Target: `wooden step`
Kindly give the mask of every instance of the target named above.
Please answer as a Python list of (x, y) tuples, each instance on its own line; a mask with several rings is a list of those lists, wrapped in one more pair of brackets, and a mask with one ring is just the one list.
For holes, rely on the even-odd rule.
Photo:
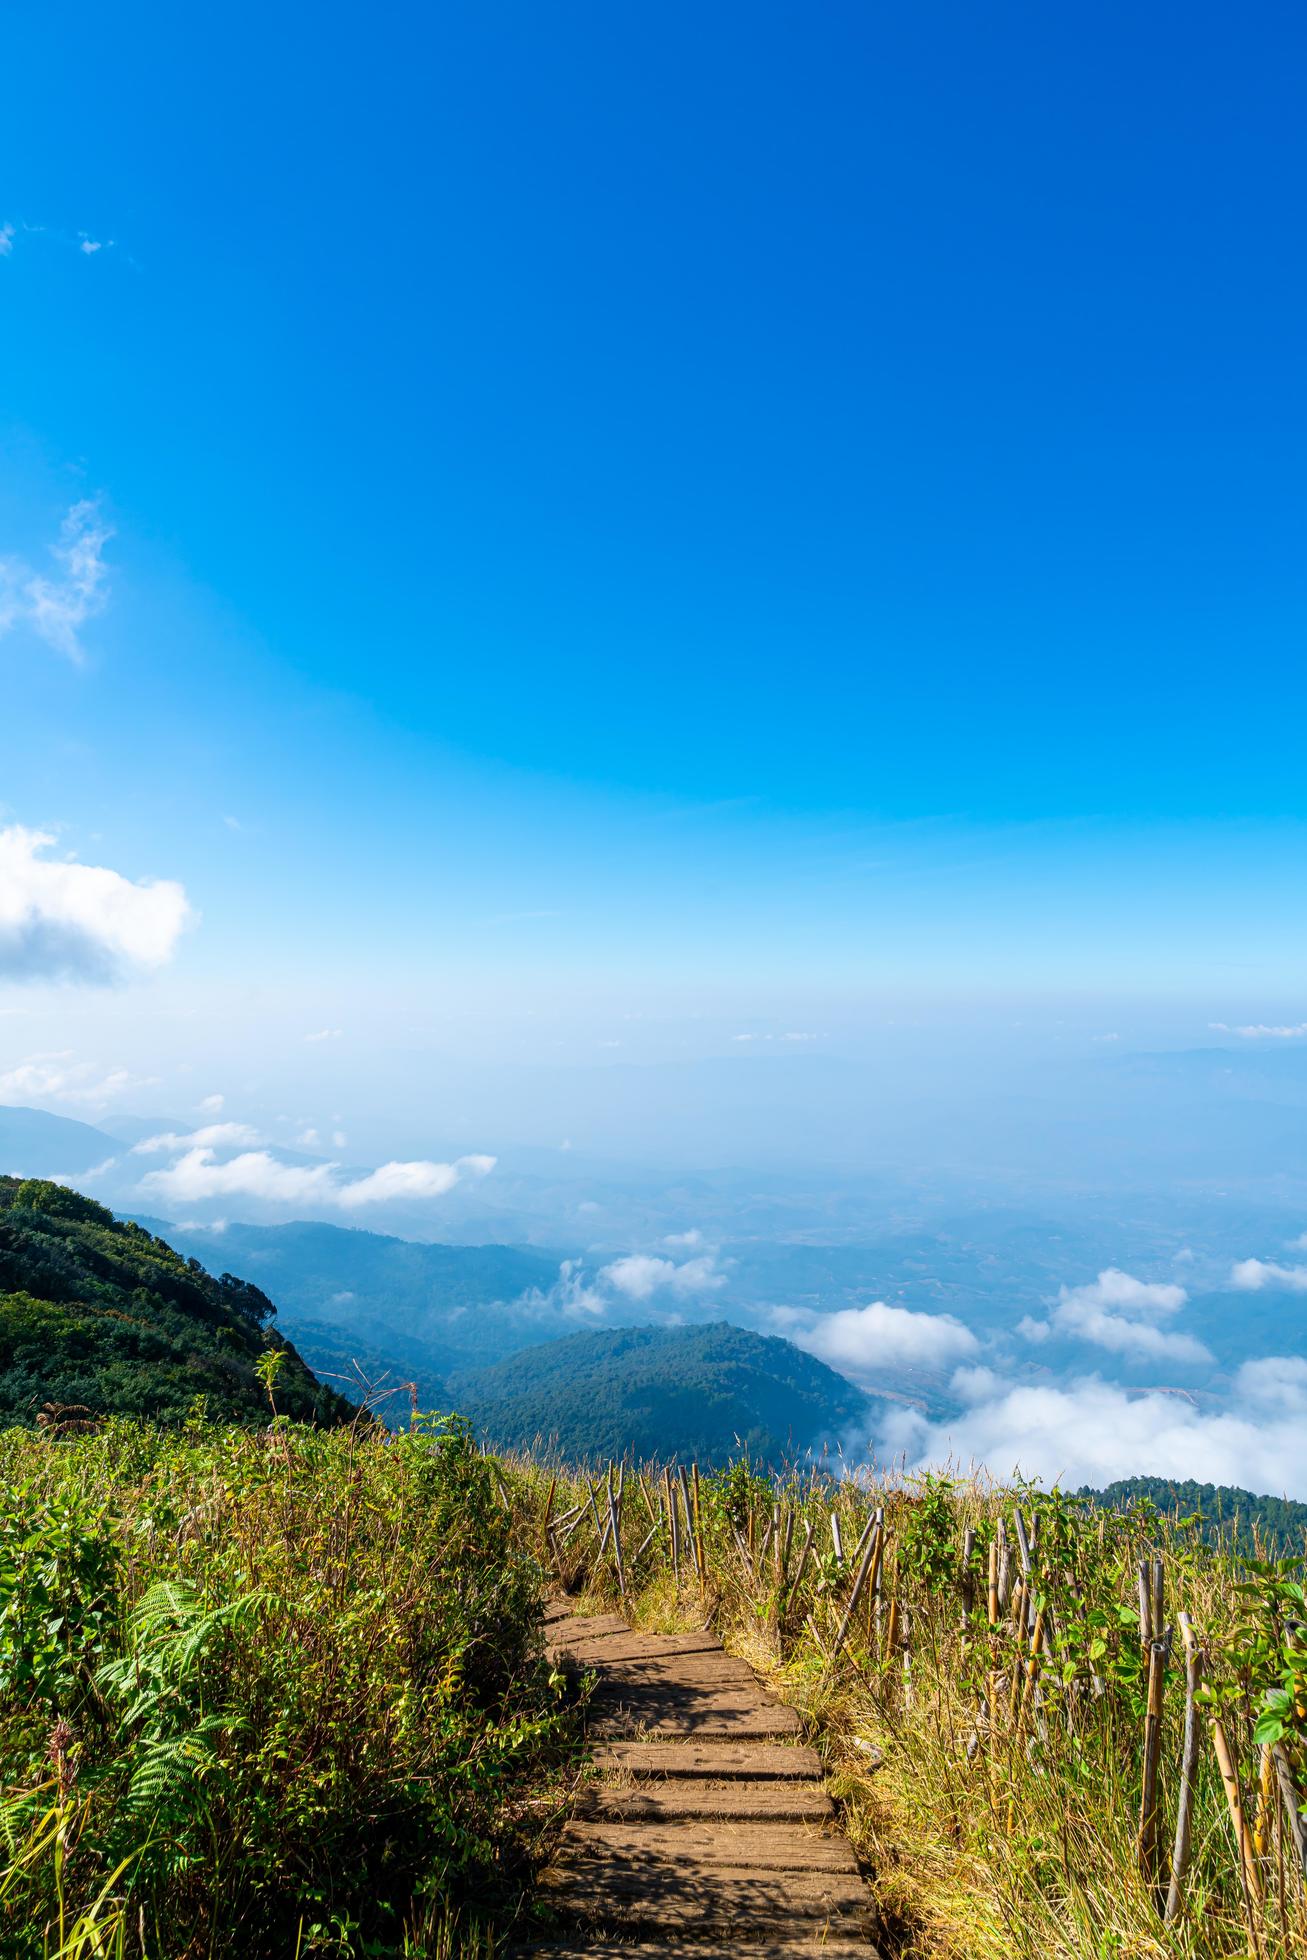
[(816, 1750), (801, 1744), (750, 1744), (726, 1741), (711, 1743), (683, 1742), (647, 1742), (612, 1740), (593, 1752), (594, 1767), (606, 1772), (620, 1771), (639, 1779), (722, 1778), (750, 1780), (799, 1779), (819, 1782), (823, 1772)]
[(818, 1872), (855, 1874), (859, 1868), (851, 1846), (843, 1835), (822, 1827), (771, 1821), (713, 1819), (690, 1831), (683, 1822), (573, 1820), (565, 1830), (559, 1856), (573, 1872), (621, 1869), (627, 1873), (662, 1867), (675, 1871), (721, 1866), (764, 1873)]
[(765, 1936), (729, 1940), (729, 1944), (679, 1937), (651, 1942), (619, 1943), (587, 1941), (583, 1944), (534, 1944), (513, 1949), (514, 1954), (530, 1960), (728, 1960), (737, 1953), (748, 1956), (748, 1960), (874, 1960), (874, 1951), (866, 1939), (826, 1938), (820, 1927), (804, 1938), (771, 1939)]
[(773, 1940), (763, 1936), (730, 1939), (729, 1943), (679, 1937), (649, 1942), (619, 1943), (586, 1940), (583, 1944), (537, 1944), (511, 1949), (514, 1960), (601, 1960), (730, 1960), (737, 1952), (751, 1960), (874, 1960), (875, 1951), (866, 1939), (826, 1938), (823, 1928), (814, 1929), (806, 1939)]
[(629, 1689), (601, 1685), (591, 1700), (590, 1734), (602, 1738), (675, 1735), (702, 1740), (711, 1736), (737, 1741), (758, 1740), (799, 1734), (802, 1726), (795, 1711), (781, 1704), (769, 1704), (755, 1691), (707, 1688), (701, 1691), (675, 1683), (659, 1689), (646, 1685)]
[(685, 1819), (749, 1819), (818, 1823), (834, 1818), (834, 1806), (820, 1786), (793, 1781), (754, 1782), (681, 1779), (671, 1784), (592, 1785), (582, 1792), (577, 1804), (577, 1816), (598, 1820), (646, 1820), (656, 1823)]
[(709, 1633), (692, 1633), (669, 1635), (633, 1633), (623, 1626), (622, 1630), (557, 1643), (588, 1664), (608, 1664), (644, 1659), (658, 1659), (679, 1655), (722, 1654), (724, 1650), (718, 1640)]
[(869, 1897), (857, 1874), (814, 1871), (763, 1871), (719, 1865), (697, 1865), (680, 1858), (675, 1864), (656, 1863), (638, 1869), (619, 1859), (608, 1861), (586, 1858), (553, 1867), (541, 1876), (543, 1898), (557, 1909), (598, 1925), (621, 1925), (729, 1934), (733, 1941), (747, 1934), (774, 1935), (777, 1926), (800, 1922), (832, 1925), (846, 1935), (865, 1929)]

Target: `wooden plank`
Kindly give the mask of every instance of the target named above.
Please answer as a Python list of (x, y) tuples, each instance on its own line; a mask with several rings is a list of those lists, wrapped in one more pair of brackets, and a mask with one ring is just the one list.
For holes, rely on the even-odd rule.
[(765, 1872), (727, 1867), (698, 1868), (657, 1864), (641, 1871), (621, 1862), (606, 1864), (597, 1861), (546, 1870), (540, 1881), (543, 1897), (557, 1908), (594, 1923), (730, 1933), (733, 1941), (751, 1933), (774, 1934), (777, 1925), (798, 1921), (835, 1925), (844, 1933), (864, 1928), (870, 1899), (859, 1877), (843, 1873), (805, 1872)]
[(546, 1631), (549, 1643), (559, 1645), (572, 1645), (610, 1633), (630, 1634), (626, 1622), (615, 1615), (595, 1615), (562, 1619), (547, 1624)]
[(768, 1704), (759, 1694), (730, 1689), (694, 1689), (670, 1684), (662, 1690), (644, 1686), (627, 1690), (600, 1688), (591, 1701), (590, 1734), (605, 1738), (645, 1733), (701, 1739), (714, 1735), (741, 1741), (800, 1734), (801, 1724), (795, 1711), (780, 1704)]
[(624, 1627), (617, 1630), (568, 1643), (569, 1649), (593, 1665), (649, 1658), (655, 1659), (677, 1655), (725, 1654), (721, 1642), (705, 1632), (676, 1635), (658, 1635), (634, 1633)]
[(678, 1937), (670, 1941), (617, 1943), (587, 1941), (583, 1944), (532, 1944), (511, 1949), (512, 1954), (531, 1960), (729, 1960), (732, 1952), (746, 1953), (750, 1960), (874, 1960), (874, 1951), (867, 1939), (840, 1937), (828, 1941), (819, 1928), (804, 1938), (750, 1940), (746, 1946), (735, 1941), (728, 1949), (719, 1941), (702, 1941)]
[(823, 1767), (815, 1750), (808, 1746), (791, 1744), (752, 1744), (723, 1741), (711, 1743), (612, 1741), (592, 1753), (593, 1766), (605, 1772), (620, 1772), (643, 1779), (717, 1778), (821, 1780)]
[(762, 1693), (757, 1677), (746, 1663), (722, 1652), (690, 1655), (638, 1657), (628, 1660), (583, 1661), (581, 1665), (595, 1667), (604, 1686), (686, 1684), (727, 1684)]
[(584, 1791), (578, 1801), (577, 1814), (587, 1818), (612, 1821), (643, 1819), (658, 1823), (684, 1819), (763, 1819), (818, 1823), (834, 1819), (834, 1806), (821, 1787), (794, 1781), (755, 1782), (739, 1781), (728, 1783), (681, 1779), (672, 1784), (615, 1786), (598, 1784)]
[(857, 1873), (858, 1866), (848, 1839), (829, 1829), (769, 1821), (712, 1819), (691, 1826), (682, 1821), (663, 1823), (636, 1821), (574, 1820), (568, 1824), (560, 1845), (558, 1862), (574, 1872), (619, 1866), (628, 1871), (663, 1865), (681, 1871), (720, 1867), (768, 1873), (815, 1872)]

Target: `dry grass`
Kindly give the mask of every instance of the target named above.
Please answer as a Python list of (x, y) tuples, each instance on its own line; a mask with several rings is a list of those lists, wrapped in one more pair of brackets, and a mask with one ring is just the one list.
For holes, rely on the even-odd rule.
[[(600, 1611), (622, 1602), (635, 1625), (666, 1632), (709, 1624), (802, 1712), (825, 1754), (849, 1832), (871, 1869), (890, 1945), (922, 1960), (1221, 1960), (1307, 1957), (1307, 1896), (1299, 1849), (1276, 1786), (1264, 1797), (1262, 1745), (1253, 1736), (1277, 1691), (1287, 1703), (1279, 1746), (1302, 1803), (1307, 1787), (1307, 1673), (1291, 1571), (1267, 1561), (1244, 1564), (1173, 1519), (1089, 1513), (1059, 1497), (978, 1485), (794, 1478), (775, 1484), (740, 1470), (701, 1482), (698, 1507), (699, 1574), (678, 1500), (679, 1576), (673, 1579), (668, 1486), (660, 1472), (629, 1470), (620, 1523), (625, 1601), (612, 1545), (588, 1508), (559, 1530), (551, 1525), (586, 1497), (581, 1479), (559, 1476), (545, 1527), (546, 1476), (534, 1463), (515, 1465), (515, 1504), (540, 1553)], [(1191, 1858), (1178, 1915), (1165, 1918), (1186, 1706), (1179, 1609), (1190, 1615), (1204, 1657), (1210, 1702), (1199, 1708)], [(1138, 1567), (1160, 1557), (1166, 1591), (1154, 1662), (1160, 1700), (1157, 1856), (1150, 1861), (1139, 1849), (1151, 1644), (1141, 1638)], [(1215, 1718), (1230, 1744), (1255, 1855), (1243, 1866), (1212, 1740)], [(882, 1553), (834, 1658), (865, 1525), (883, 1507)], [(1003, 1609), (989, 1625), (988, 1557), (1000, 1531), (1009, 1546)], [(1018, 1519), (1035, 1537), (1028, 1600), (1014, 1602)], [(637, 1561), (632, 1552), (649, 1532), (650, 1504), (661, 1520)]]

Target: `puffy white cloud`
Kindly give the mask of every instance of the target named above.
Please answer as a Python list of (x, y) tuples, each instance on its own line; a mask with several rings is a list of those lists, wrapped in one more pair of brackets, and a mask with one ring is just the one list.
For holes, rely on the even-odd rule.
[(90, 498), (71, 506), (62, 523), (58, 542), (50, 548), (58, 570), (53, 576), (38, 572), (18, 559), (6, 559), (0, 566), (0, 633), (22, 623), (28, 626), (51, 647), (77, 663), (83, 658), (78, 632), (88, 619), (102, 611), (107, 599), (108, 570), (102, 555), (114, 531), (103, 519), (98, 502)]
[(285, 1204), (306, 1204), (348, 1210), (396, 1200), (424, 1199), (444, 1195), (465, 1177), (487, 1175), (497, 1160), (484, 1156), (467, 1156), (450, 1165), (426, 1162), (388, 1163), (361, 1177), (342, 1182), (339, 1164), (300, 1166), (283, 1163), (266, 1150), (244, 1151), (224, 1161), (217, 1161), (213, 1144), (196, 1144), (170, 1166), (147, 1173), (141, 1181), (141, 1193), (178, 1203), (193, 1203), (231, 1196)]
[(1122, 1476), (1150, 1475), (1236, 1485), (1267, 1493), (1307, 1496), (1307, 1363), (1297, 1357), (1247, 1364), (1236, 1379), (1233, 1403), (1224, 1411), (1201, 1410), (1188, 1396), (1154, 1390), (1138, 1394), (1094, 1378), (1056, 1387), (1010, 1386), (946, 1421), (932, 1422), (911, 1410), (886, 1409), (877, 1438), (878, 1448), (888, 1456), (904, 1455), (913, 1467), (947, 1464), (984, 1469), (1000, 1480), (1016, 1472), (1050, 1483), (1102, 1485)]
[(396, 1200), (414, 1200), (442, 1196), (465, 1178), (486, 1176), (494, 1169), (497, 1159), (492, 1156), (478, 1154), (461, 1157), (451, 1164), (424, 1161), (388, 1162), (365, 1177), (340, 1186), (336, 1202), (347, 1209)]
[(1236, 1290), (1247, 1291), (1273, 1290), (1299, 1292), (1307, 1292), (1307, 1266), (1289, 1266), (1250, 1258), (1233, 1264), (1230, 1283)]
[(725, 1283), (725, 1276), (716, 1269), (715, 1255), (709, 1254), (680, 1263), (658, 1256), (633, 1253), (604, 1266), (599, 1276), (602, 1283), (636, 1301), (646, 1301), (659, 1291), (668, 1290), (682, 1297), (719, 1290)]
[(780, 1309), (772, 1316), (780, 1331), (840, 1371), (862, 1381), (874, 1380), (887, 1371), (904, 1367), (940, 1369), (979, 1353), (979, 1344), (973, 1332), (952, 1316), (922, 1313), (876, 1301), (866, 1306), (817, 1314), (795, 1309)]
[(232, 1148), (259, 1143), (258, 1131), (242, 1123), (227, 1121), (205, 1125), (185, 1134), (165, 1132), (142, 1139), (132, 1146), (132, 1153), (140, 1155), (173, 1153), (196, 1148)]
[(696, 1227), (683, 1232), (666, 1235), (663, 1242), (669, 1246), (689, 1250), (703, 1244), (703, 1233)]
[(1026, 1339), (1043, 1343), (1053, 1332), (1086, 1341), (1127, 1358), (1161, 1360), (1196, 1365), (1213, 1360), (1209, 1350), (1194, 1337), (1162, 1328), (1155, 1323), (1177, 1313), (1189, 1299), (1185, 1288), (1173, 1282), (1146, 1282), (1114, 1267), (1101, 1271), (1094, 1282), (1072, 1288), (1062, 1286), (1046, 1323), (1024, 1317), (1016, 1330)]
[(70, 978), (98, 982), (112, 981), (132, 969), (156, 969), (172, 957), (180, 935), (192, 917), (183, 887), (174, 881), (133, 881), (109, 868), (53, 859), (46, 855), (56, 841), (53, 834), (13, 825), (0, 830), (0, 976), (24, 980)]
[(104, 1108), (132, 1089), (146, 1086), (146, 1079), (134, 1077), (124, 1068), (104, 1069), (101, 1064), (76, 1060), (71, 1051), (55, 1051), (32, 1056), (0, 1075), (0, 1103), (17, 1104), (57, 1102), (91, 1108)]

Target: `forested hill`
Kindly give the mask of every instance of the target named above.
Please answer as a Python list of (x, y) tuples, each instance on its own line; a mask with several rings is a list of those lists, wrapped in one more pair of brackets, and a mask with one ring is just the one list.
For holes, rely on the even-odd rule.
[(1254, 1538), (1267, 1557), (1302, 1557), (1307, 1546), (1307, 1503), (1268, 1495), (1259, 1495), (1242, 1488), (1143, 1476), (1116, 1481), (1100, 1491), (1084, 1488), (1079, 1495), (1120, 1511), (1144, 1500), (1170, 1518), (1200, 1516), (1203, 1537), (1236, 1545), (1245, 1553), (1253, 1551)]
[[(102, 1205), (57, 1183), (0, 1175), (0, 1422), (33, 1422), (46, 1404), (83, 1407), (93, 1415), (117, 1413), (171, 1421), (182, 1419), (200, 1395), (214, 1418), (237, 1421), (267, 1419), (269, 1402), (254, 1369), (257, 1358), (276, 1342), (267, 1326), (276, 1309), (258, 1289), (229, 1275), (214, 1278), (138, 1225), (119, 1222)], [(293, 1348), (287, 1349), (276, 1391), (278, 1410), (297, 1419), (334, 1423), (352, 1416), (352, 1406), (316, 1380)]]
[(745, 1449), (756, 1462), (779, 1464), (818, 1442), (865, 1423), (868, 1404), (859, 1390), (831, 1369), (782, 1338), (762, 1336), (723, 1322), (687, 1328), (628, 1328), (584, 1333), (525, 1350), (487, 1369), (452, 1376), (449, 1387), (453, 1404), (493, 1446), (523, 1449), (538, 1445), (571, 1462), (677, 1457), (706, 1464), (724, 1463)]

